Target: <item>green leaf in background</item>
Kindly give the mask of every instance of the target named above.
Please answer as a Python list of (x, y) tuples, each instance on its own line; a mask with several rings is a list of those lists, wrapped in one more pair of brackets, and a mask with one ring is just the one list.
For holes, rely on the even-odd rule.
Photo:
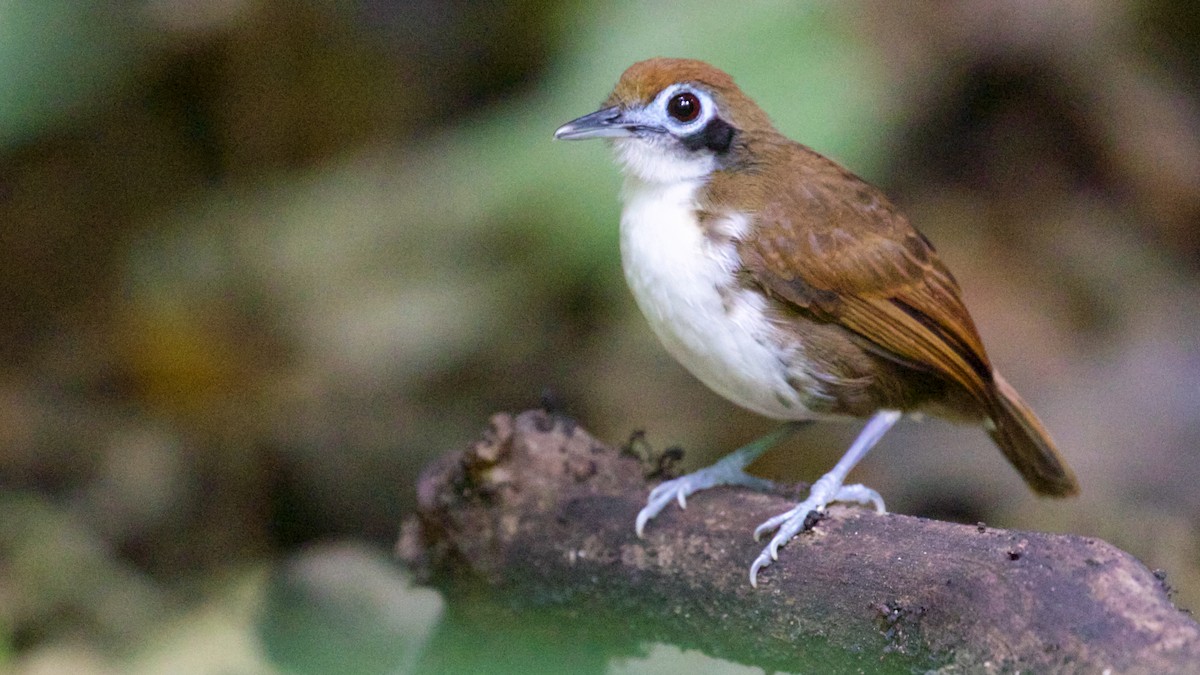
[[(552, 133), (561, 123), (595, 109), (627, 66), (640, 59), (663, 55), (703, 58), (726, 70), (768, 111), (782, 131), (842, 161), (869, 178), (881, 165), (881, 139), (890, 137), (896, 107), (887, 105), (880, 57), (857, 24), (856, 3), (752, 3), (736, 8), (714, 1), (680, 5), (660, 1), (580, 4), (562, 10), (549, 28), (559, 49), (550, 69), (529, 93), (461, 114), (460, 122), (425, 135), (396, 154), (360, 156), (303, 177), (287, 176), (276, 186), (236, 195), (216, 208), (217, 199), (179, 218), (186, 230), (197, 230), (196, 220), (233, 225), (245, 248), (240, 258), (270, 280), (275, 297), (297, 298), (297, 315), (327, 321), (328, 328), (315, 328), (314, 350), (331, 349), (362, 373), (382, 374), (377, 363), (390, 363), (388, 373), (421, 373), (494, 339), (503, 321), (565, 288), (615, 289), (621, 285), (617, 248), (620, 178), (603, 143), (576, 145), (553, 141)], [(192, 265), (133, 265), (148, 273), (147, 286), (167, 282), (156, 271), (185, 276)], [(143, 261), (175, 259), (151, 243), (138, 257)], [(200, 274), (191, 278), (203, 294), (212, 285)], [(329, 311), (313, 311), (313, 301), (330, 303)], [(379, 297), (375, 308), (355, 299)], [(170, 298), (188, 295), (172, 289)]]
[(854, 24), (855, 3), (747, 3), (734, 9), (724, 2), (674, 3), (665, 1), (579, 4), (560, 18), (559, 38), (563, 54), (534, 97), (514, 100), (510, 105), (451, 132), (435, 143), (439, 155), (428, 174), (438, 176), (442, 187), (430, 200), (473, 204), (483, 213), (541, 215), (555, 220), (541, 224), (553, 229), (556, 265), (577, 263), (587, 270), (612, 259), (616, 238), (619, 177), (603, 145), (575, 146), (550, 141), (558, 124), (595, 109), (627, 66), (640, 59), (661, 56), (700, 58), (730, 72), (744, 89), (763, 106), (784, 133), (842, 161), (869, 178), (883, 164), (880, 149), (896, 121), (886, 99), (879, 57)]
[(269, 583), (257, 633), (266, 651), (285, 672), (303, 675), (333, 673), (409, 673), (419, 659), (443, 611), (444, 603), (435, 591), (410, 587), (407, 576), (397, 570), (389, 559), (375, 550), (353, 543), (321, 545), (302, 552), (276, 569)]
[(88, 103), (111, 93), (133, 77), (134, 69), (130, 67), (143, 56), (147, 40), (146, 27), (138, 13), (145, 5), (125, 0), (0, 0), (0, 150), (26, 141), (64, 121)]

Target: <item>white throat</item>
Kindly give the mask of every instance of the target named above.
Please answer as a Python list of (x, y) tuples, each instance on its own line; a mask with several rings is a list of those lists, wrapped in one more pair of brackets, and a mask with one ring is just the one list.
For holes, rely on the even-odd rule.
[(745, 235), (751, 223), (747, 214), (730, 213), (710, 226), (717, 236), (706, 235), (697, 216), (697, 195), (709, 173), (680, 178), (690, 172), (677, 170), (675, 181), (649, 181), (642, 178), (646, 173), (665, 179), (667, 167), (641, 155), (633, 160), (646, 162), (628, 173), (622, 195), (624, 206), (621, 222), (620, 241), (625, 276), (635, 298), (650, 325), (669, 353), (712, 390), (746, 408), (775, 419), (807, 419), (813, 417), (787, 379), (811, 380), (808, 375), (788, 365), (799, 363), (800, 344), (782, 344), (774, 327), (763, 313), (765, 298), (737, 285), (736, 239)]
[(626, 175), (634, 176), (647, 183), (672, 184), (702, 180), (708, 177), (716, 168), (716, 158), (710, 153), (694, 153), (684, 151), (673, 139), (666, 135), (614, 139), (613, 146), (618, 160)]

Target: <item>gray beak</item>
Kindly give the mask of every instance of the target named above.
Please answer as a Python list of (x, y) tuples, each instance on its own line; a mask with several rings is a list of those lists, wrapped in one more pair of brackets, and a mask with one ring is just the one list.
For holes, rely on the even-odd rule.
[(619, 107), (613, 106), (578, 118), (563, 125), (556, 130), (553, 138), (561, 140), (577, 140), (593, 138), (617, 138), (632, 137), (636, 135), (637, 125), (625, 119)]

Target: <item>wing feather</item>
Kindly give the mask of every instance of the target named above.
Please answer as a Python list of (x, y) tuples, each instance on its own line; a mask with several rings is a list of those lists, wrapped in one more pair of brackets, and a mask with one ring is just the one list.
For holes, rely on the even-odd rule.
[(769, 294), (818, 319), (841, 324), (895, 360), (935, 372), (954, 381), (986, 401), (993, 372), (973, 322), (962, 301), (958, 284), (937, 256), (933, 247), (877, 189), (805, 147), (797, 145), (788, 148), (791, 161), (780, 163), (784, 168), (778, 176), (762, 176), (781, 188), (767, 193), (756, 215), (755, 235), (738, 243), (745, 273)]

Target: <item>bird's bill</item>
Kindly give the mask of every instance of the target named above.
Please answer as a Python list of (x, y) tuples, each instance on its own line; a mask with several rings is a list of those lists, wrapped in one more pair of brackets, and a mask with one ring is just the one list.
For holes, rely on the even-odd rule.
[(579, 140), (593, 138), (628, 138), (636, 135), (636, 125), (625, 119), (619, 107), (614, 106), (580, 117), (563, 125), (556, 130), (553, 138), (561, 140)]

